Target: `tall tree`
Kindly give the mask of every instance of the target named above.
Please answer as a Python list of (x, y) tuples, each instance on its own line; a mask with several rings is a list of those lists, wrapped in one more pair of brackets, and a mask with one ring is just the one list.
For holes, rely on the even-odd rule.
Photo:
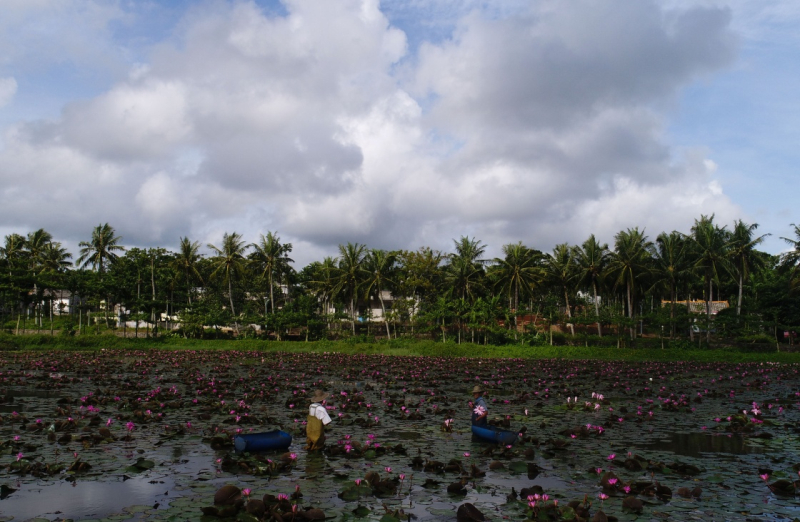
[(113, 263), (118, 257), (116, 252), (124, 251), (124, 247), (119, 244), (122, 238), (116, 235), (115, 229), (107, 223), (94, 227), (91, 240), (87, 242), (84, 241), (79, 243), (80, 251), (77, 263), (81, 268), (85, 268), (90, 265), (98, 271), (101, 281), (108, 263)]
[(6, 262), (10, 277), (15, 269), (23, 268), (22, 264), (28, 254), (26, 250), (26, 238), (19, 234), (13, 233), (5, 236), (3, 245), (0, 249), (0, 258)]
[(598, 285), (605, 275), (610, 255), (610, 251), (607, 244), (603, 244), (599, 243), (593, 234), (580, 246), (575, 249), (575, 258), (578, 269), (578, 279), (580, 283), (588, 285), (592, 288), (595, 313), (597, 320), (597, 326), (598, 336), (602, 337), (602, 331), (600, 319), (599, 304), (597, 292)]
[(234, 279), (243, 273), (245, 264), (245, 254), (248, 247), (240, 234), (234, 232), (230, 234), (224, 233), (220, 247), (210, 244), (206, 245), (217, 254), (213, 260), (215, 268), (212, 273), (212, 277), (222, 276), (228, 287), (228, 296), (235, 328), (238, 335), (238, 322), (234, 306), (233, 283)]
[(350, 303), (350, 309), (352, 324), (352, 332), (355, 336), (355, 325), (357, 318), (357, 306), (363, 285), (367, 279), (369, 274), (364, 265), (367, 248), (365, 245), (357, 243), (348, 243), (345, 245), (339, 245), (339, 249), (338, 268), (336, 272), (335, 292), (341, 294), (345, 301)]
[(329, 256), (324, 258), (322, 262), (316, 261), (309, 264), (302, 272), (307, 274), (308, 279), (306, 283), (310, 291), (315, 295), (322, 305), (322, 312), (325, 318), (326, 323), (326, 327), (329, 327), (328, 316), (329, 318), (336, 287), (336, 278), (338, 270), (336, 260)]
[[(119, 244), (121, 237), (117, 236), (115, 230), (107, 223), (96, 226), (92, 233), (92, 239), (88, 242), (79, 242), (80, 254), (77, 260), (77, 264), (84, 268), (90, 265), (97, 270), (101, 287), (103, 286), (103, 277), (107, 264), (115, 262), (118, 257), (116, 252), (124, 251), (124, 247)], [(104, 312), (106, 325), (108, 326), (108, 309), (110, 305), (108, 296), (106, 293)]]
[(740, 220), (736, 220), (727, 245), (728, 255), (738, 280), (737, 316), (741, 316), (741, 311), (744, 281), (748, 278), (751, 271), (756, 264), (760, 263), (762, 257), (756, 254), (755, 246), (763, 242), (763, 240), (771, 234), (764, 234), (754, 238), (754, 231), (760, 226), (756, 223), (748, 224)]
[(670, 338), (674, 338), (675, 330), (675, 309), (677, 298), (677, 289), (680, 281), (684, 279), (688, 273), (689, 269), (687, 254), (687, 242), (683, 234), (674, 231), (668, 234), (663, 232), (657, 236), (654, 252), (654, 271), (656, 275), (656, 284), (662, 283), (668, 287), (670, 299)]
[(172, 267), (178, 276), (183, 278), (187, 288), (187, 294), (188, 304), (192, 305), (192, 290), (194, 282), (198, 281), (202, 282), (202, 277), (199, 270), (199, 262), (202, 256), (199, 252), (200, 242), (193, 242), (187, 237), (181, 237), (178, 250), (172, 262)]
[(52, 242), (52, 235), (41, 228), (37, 230), (29, 233), (25, 242), (25, 246), (27, 251), (28, 268), (33, 281), (33, 294), (36, 298), (34, 310), (36, 314), (37, 324), (41, 325), (41, 312), (43, 297), (43, 289), (40, 284), (39, 277), (41, 272), (42, 256), (47, 245)]
[(270, 300), (270, 307), (271, 313), (275, 314), (275, 304), (273, 291), (276, 278), (280, 280), (281, 275), (286, 274), (291, 270), (290, 264), (294, 261), (287, 256), (293, 248), (291, 243), (281, 243), (280, 238), (277, 234), (269, 231), (265, 237), (262, 233), (260, 237), (260, 242), (252, 244), (253, 250), (249, 257), (254, 266), (261, 276), (267, 278)]
[(620, 232), (615, 235), (615, 249), (609, 265), (609, 271), (614, 274), (615, 286), (624, 286), (626, 292), (628, 313), (628, 317), (631, 323), (630, 338), (635, 339), (635, 328), (633, 324), (637, 287), (636, 282), (649, 272), (653, 246), (644, 233), (635, 227)]
[(791, 246), (791, 250), (782, 254), (781, 257), (781, 264), (786, 267), (790, 267), (790, 288), (793, 289), (800, 284), (800, 225), (793, 224), (795, 237), (794, 239), (790, 238), (781, 237), (781, 239)]
[(365, 259), (365, 268), (368, 274), (365, 281), (365, 294), (369, 300), (369, 295), (375, 295), (378, 299), (381, 305), (383, 321), (385, 325), (387, 335), (387, 339), (391, 339), (391, 335), (383, 295), (384, 291), (394, 289), (396, 282), (395, 278), (397, 269), (396, 263), (397, 257), (396, 253), (377, 249), (372, 249), (367, 252)]
[(463, 235), (459, 240), (454, 240), (456, 252), (448, 257), (448, 263), (445, 269), (445, 279), (455, 296), (466, 300), (473, 301), (481, 287), (482, 279), (484, 275), (484, 265), (487, 261), (480, 258), (487, 248), (480, 241)]
[(409, 299), (409, 304), (412, 333), (414, 332), (417, 315), (420, 306), (435, 299), (437, 291), (440, 287), (443, 276), (440, 266), (445, 256), (439, 251), (423, 247), (415, 251), (402, 251), (397, 255), (401, 266), (398, 284), (396, 290), (403, 296)]
[(518, 329), (518, 322), (520, 295), (532, 294), (535, 287), (541, 283), (545, 274), (541, 266), (542, 258), (541, 253), (525, 246), (520, 242), (516, 244), (507, 244), (502, 247), (504, 258), (495, 258), (492, 266), (489, 270), (491, 276), (499, 290), (507, 296), (510, 307), (514, 313), (515, 336)]
[(51, 241), (44, 246), (39, 255), (39, 267), (40, 275), (46, 286), (50, 288), (51, 294), (49, 309), (51, 335), (53, 331), (53, 288), (63, 289), (63, 281), (66, 270), (73, 263), (69, 260), (73, 257), (60, 242), (55, 242)]
[(713, 222), (714, 214), (710, 216), (701, 215), (700, 220), (696, 219), (691, 229), (691, 254), (693, 258), (693, 267), (704, 277), (704, 289), (706, 297), (706, 340), (710, 341), (710, 320), (713, 296), (713, 282), (718, 281), (721, 270), (729, 268), (729, 260), (728, 247), (729, 235), (725, 227), (720, 227)]
[[(545, 276), (549, 283), (558, 289), (565, 300), (566, 315), (571, 320), (572, 317), (569, 296), (575, 292), (575, 286), (579, 274), (575, 262), (574, 249), (565, 243), (555, 246), (552, 253), (546, 257), (544, 262)], [(574, 334), (574, 325), (570, 322), (570, 329), (573, 336)]]

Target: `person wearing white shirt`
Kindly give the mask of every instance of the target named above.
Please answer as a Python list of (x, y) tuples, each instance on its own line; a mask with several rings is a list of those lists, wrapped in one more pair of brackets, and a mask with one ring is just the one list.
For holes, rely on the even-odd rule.
[(321, 390), (315, 390), (310, 398), (311, 402), (307, 419), (306, 431), (307, 439), (307, 444), (306, 449), (310, 451), (321, 450), (324, 446), (325, 440), (324, 427), (331, 423), (332, 420), (328, 414), (324, 402), (329, 395)]

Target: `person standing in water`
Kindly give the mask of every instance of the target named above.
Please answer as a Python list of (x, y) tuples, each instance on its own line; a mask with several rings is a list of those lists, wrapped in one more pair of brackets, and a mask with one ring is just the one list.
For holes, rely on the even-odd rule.
[(324, 446), (325, 440), (324, 427), (331, 423), (331, 419), (327, 412), (324, 402), (329, 395), (321, 390), (315, 390), (310, 399), (311, 403), (309, 409), (306, 428), (307, 442), (306, 449), (310, 451), (321, 450)]
[(472, 426), (476, 426), (483, 427), (487, 426), (488, 407), (483, 396), (485, 392), (483, 388), (479, 385), (477, 385), (472, 389), (473, 399)]

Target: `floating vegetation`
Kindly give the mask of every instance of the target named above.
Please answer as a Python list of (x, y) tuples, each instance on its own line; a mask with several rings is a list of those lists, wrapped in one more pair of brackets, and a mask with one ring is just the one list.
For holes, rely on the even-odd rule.
[[(366, 355), (193, 351), (108, 352), (0, 353), (0, 520), (43, 518), (135, 520), (263, 520), (297, 522), (329, 519), (418, 520), (627, 520), (635, 518), (792, 520), (800, 517), (797, 499), (800, 465), (800, 366), (761, 363), (678, 363), (397, 357)], [(490, 424), (517, 434), (513, 444), (487, 444), (473, 437), (470, 427), (470, 390), (477, 384), (486, 389)], [(326, 429), (327, 444), (323, 452), (304, 450), (308, 395), (317, 388), (331, 394), (326, 404), (333, 422)], [(281, 429), (294, 437), (288, 450), (272, 453), (236, 452), (235, 436)]]

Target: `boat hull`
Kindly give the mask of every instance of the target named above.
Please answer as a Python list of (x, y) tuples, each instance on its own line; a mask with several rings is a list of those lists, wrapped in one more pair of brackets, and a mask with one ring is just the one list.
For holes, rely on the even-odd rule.
[(518, 432), (506, 430), (492, 426), (478, 427), (480, 426), (472, 426), (472, 432), (474, 436), (482, 441), (495, 443), (503, 445), (512, 445), (518, 440)]
[(288, 433), (278, 430), (267, 432), (238, 435), (234, 438), (234, 446), (237, 452), (241, 452), (246, 451), (250, 452), (261, 451), (286, 450), (291, 444), (292, 440), (292, 436)]

